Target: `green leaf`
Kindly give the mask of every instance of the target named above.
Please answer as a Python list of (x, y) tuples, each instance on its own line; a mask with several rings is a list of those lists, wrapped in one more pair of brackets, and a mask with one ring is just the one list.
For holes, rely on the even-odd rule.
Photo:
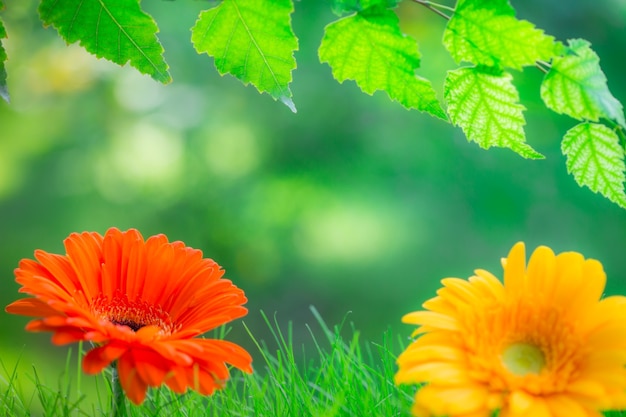
[(429, 80), (416, 76), (415, 71), (420, 65), (420, 57), (415, 40), (401, 33), (397, 16), (392, 10), (376, 8), (341, 19), (326, 26), (324, 36), (319, 49), (320, 62), (330, 64), (334, 77), (340, 82), (350, 79), (355, 81), (362, 91), (371, 95), (378, 90), (386, 91), (391, 99), (397, 101), (407, 108), (414, 108), (447, 120)]
[(573, 175), (579, 185), (586, 186), (595, 192), (599, 192), (610, 200), (626, 209), (626, 197), (623, 186), (625, 179), (624, 149), (620, 145), (618, 136), (613, 130), (601, 124), (586, 122), (578, 125), (568, 131), (562, 142), (562, 151), (566, 158), (567, 171)]
[(401, 0), (334, 0), (331, 7), (334, 13), (341, 16), (347, 12), (357, 12), (365, 10), (372, 7), (376, 7), (380, 6), (384, 8), (392, 8), (396, 7)]
[(557, 113), (566, 114), (579, 120), (585, 120), (598, 121), (600, 117), (615, 121), (626, 128), (626, 123), (621, 103), (613, 97), (607, 86), (607, 80), (600, 67), (598, 55), (590, 48), (589, 42), (581, 39), (568, 40), (570, 53), (563, 56), (554, 58), (550, 70), (546, 75), (541, 86), (541, 96), (546, 106)]
[[(7, 38), (7, 35), (2, 19), (0, 19), (0, 96), (7, 102), (9, 102), (9, 96), (7, 84), (7, 75), (5, 65), (7, 59), (7, 55), (1, 40)], [(0, 11), (4, 9), (4, 3), (0, 0)]]
[(464, 61), (484, 66), (521, 69), (523, 66), (532, 65), (539, 60), (550, 60), (561, 48), (560, 44), (556, 43), (553, 37), (545, 35), (543, 31), (538, 29), (530, 22), (516, 18), (513, 9), (506, 0), (459, 0), (455, 11), (448, 23), (444, 32), (443, 43), (457, 63)]
[(356, 12), (361, 11), (360, 0), (333, 0), (331, 7), (333, 11), (336, 15), (341, 16), (346, 13), (352, 12)]
[(158, 28), (153, 19), (141, 10), (138, 0), (42, 0), (38, 10), (45, 25), (53, 25), (67, 43), (79, 42), (85, 49), (99, 58), (104, 58), (120, 65), (124, 65), (128, 62), (140, 72), (149, 75), (158, 82), (167, 83), (171, 81), (167, 65), (163, 58), (163, 49), (156, 36)]
[(221, 76), (228, 72), (246, 84), (251, 83), (261, 92), (267, 92), (275, 99), (279, 99), (295, 113), (296, 110), (289, 85), (292, 80), (292, 71), (297, 67), (293, 54), (298, 48), (298, 41), (291, 27), (291, 14), (294, 10), (292, 0), (224, 0), (220, 5), (202, 12), (192, 30), (192, 42), (198, 53), (205, 53), (215, 58), (215, 65)]
[(512, 83), (512, 77), (509, 73), (503, 72), (499, 73), (490, 68), (472, 67), (466, 67), (448, 72), (444, 86), (444, 96), (448, 105), (448, 113), (452, 122), (461, 127), (468, 139), (477, 143), (486, 150), (492, 146), (509, 148), (525, 158), (539, 159), (544, 157), (526, 143), (523, 128), (526, 122), (522, 113), (525, 108), (519, 104), (519, 95)]

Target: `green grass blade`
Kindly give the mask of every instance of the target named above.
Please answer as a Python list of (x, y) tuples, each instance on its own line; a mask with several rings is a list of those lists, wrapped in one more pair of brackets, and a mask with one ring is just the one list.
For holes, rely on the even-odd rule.
[[(2, 43), (2, 39), (7, 38), (7, 34), (2, 19), (0, 19), (0, 96), (7, 102), (9, 102), (9, 95), (7, 85), (7, 74), (5, 64), (7, 57), (6, 51)], [(0, 0), (0, 11), (4, 10), (4, 5), (2, 0)]]

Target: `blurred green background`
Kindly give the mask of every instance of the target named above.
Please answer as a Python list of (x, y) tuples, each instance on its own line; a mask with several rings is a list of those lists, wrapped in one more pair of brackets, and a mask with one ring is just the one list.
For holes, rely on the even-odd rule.
[[(11, 104), (0, 103), (0, 304), (4, 306), (19, 297), (12, 270), (37, 248), (63, 253), (62, 240), (73, 231), (106, 231), (107, 227), (138, 228), (146, 237), (160, 232), (199, 249), (225, 267), (228, 277), (248, 293), (250, 314), (244, 320), (262, 340), (268, 333), (258, 311), (277, 315), (279, 323), (293, 321), (295, 341), (307, 343), (306, 323), (315, 323), (308, 306), (314, 305), (329, 324), (339, 323), (347, 314), (366, 339), (377, 340), (388, 327), (404, 337), (411, 329), (400, 323), (401, 316), (434, 295), (441, 278), (448, 276), (468, 277), (479, 266), (501, 275), (500, 259), (516, 241), (524, 240), (530, 250), (542, 243), (557, 251), (574, 250), (602, 261), (608, 276), (607, 294), (626, 293), (626, 211), (578, 186), (566, 172), (559, 139), (576, 121), (547, 111), (539, 99), (540, 72), (532, 67), (514, 74), (526, 111), (528, 142), (548, 158), (530, 162), (505, 149), (484, 150), (467, 141), (459, 129), (416, 111), (407, 111), (381, 94), (366, 96), (351, 81), (341, 85), (333, 80), (328, 66), (318, 63), (317, 50), (325, 25), (334, 19), (327, 1), (297, 1), (293, 25), (300, 42), (292, 88), (298, 114), (229, 76), (219, 77), (209, 57), (196, 55), (190, 42), (190, 30), (199, 11), (211, 4), (203, 1), (152, 1), (141, 4), (157, 20), (174, 82), (164, 87), (128, 67), (121, 68), (91, 56), (76, 45), (66, 46), (53, 29), (42, 29), (33, 0), (10, 1), (2, 15), (10, 37), (6, 40)], [(626, 103), (626, 5), (622, 0), (514, 1), (512, 2), (519, 14), (561, 40), (577, 37), (588, 39), (599, 56), (614, 96)], [(445, 20), (407, 0), (398, 8), (405, 30), (417, 38), (424, 59), (419, 74), (431, 80), (440, 96), (446, 70), (456, 67), (440, 43)], [(33, 335), (22, 331), (27, 319), (0, 313), (0, 357), (10, 368), (20, 355), (22, 364), (59, 370), (62, 362), (50, 361), (50, 353), (63, 357), (65, 349), (50, 346), (49, 335)], [(254, 351), (239, 322), (232, 337)]]

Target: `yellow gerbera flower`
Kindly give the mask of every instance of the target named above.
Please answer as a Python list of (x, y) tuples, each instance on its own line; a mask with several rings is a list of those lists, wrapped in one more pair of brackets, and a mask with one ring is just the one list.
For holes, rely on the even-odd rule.
[(417, 392), (412, 413), (417, 416), (489, 417), (499, 408), (501, 417), (575, 417), (602, 416), (599, 410), (626, 409), (626, 297), (616, 296), (600, 299), (605, 287), (606, 277), (601, 264), (578, 253), (568, 252), (557, 255), (547, 247), (537, 247), (526, 267), (524, 243), (517, 243), (504, 261), (504, 285), (489, 272), (477, 269), (470, 279), (445, 278), (437, 296), (422, 304), (426, 310), (410, 313), (403, 317), (404, 322), (419, 325), (413, 336), (420, 336), (399, 356), (396, 383), (426, 383)]

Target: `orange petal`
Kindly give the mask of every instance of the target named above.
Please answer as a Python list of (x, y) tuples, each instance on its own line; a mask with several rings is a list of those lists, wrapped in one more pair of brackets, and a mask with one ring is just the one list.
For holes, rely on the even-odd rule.
[(46, 277), (59, 286), (60, 289), (68, 294), (73, 294), (76, 290), (80, 288), (80, 283), (72, 266), (68, 258), (65, 256), (49, 253), (38, 249), (35, 253), (36, 259), (40, 262), (41, 268), (45, 268), (48, 273)]
[(168, 373), (172, 368), (172, 364), (164, 360), (162, 356), (153, 351), (145, 349), (133, 349), (131, 353), (134, 359), (135, 367), (140, 378), (149, 386), (160, 386)]
[(90, 350), (85, 356), (82, 363), (83, 371), (88, 374), (96, 374), (100, 372), (114, 361), (121, 357), (128, 349), (128, 347), (119, 344), (111, 343), (110, 344)]
[(166, 385), (175, 392), (179, 394), (184, 393), (191, 382), (187, 377), (187, 369), (180, 367), (172, 368), (172, 372), (168, 373), (165, 380)]
[(150, 348), (155, 351), (164, 358), (170, 361), (179, 366), (190, 366), (193, 362), (193, 358), (188, 354), (177, 349), (175, 344), (170, 341), (166, 340), (164, 341), (158, 341), (150, 345)]
[(58, 345), (63, 345), (85, 340), (85, 332), (81, 330), (74, 327), (62, 327), (54, 330), (54, 333), (51, 339), (52, 343)]
[(23, 299), (17, 300), (5, 307), (5, 311), (11, 314), (24, 315), (22, 316), (42, 317), (59, 314), (59, 312), (51, 307), (47, 303), (35, 298), (27, 298)]
[(212, 363), (227, 363), (236, 367), (245, 372), (252, 373), (252, 367), (251, 365), (252, 359), (249, 353), (239, 345), (225, 340), (205, 339), (191, 339), (187, 340), (171, 341), (180, 351), (186, 353), (191, 357), (195, 358), (194, 362), (207, 364)]
[(118, 359), (117, 364), (118, 375), (120, 383), (123, 389), (130, 401), (137, 405), (141, 404), (144, 400), (147, 392), (148, 386), (145, 381), (139, 377), (134, 359), (131, 352), (127, 352)]
[(132, 277), (132, 279), (127, 280), (125, 293), (130, 300), (134, 300), (138, 298), (142, 299), (143, 291), (146, 285), (146, 280), (149, 278), (146, 273), (148, 261), (143, 240), (134, 240), (130, 246), (128, 255), (127, 274), (128, 277)]
[(156, 325), (148, 325), (150, 326), (145, 326), (139, 329), (134, 335), (138, 340), (145, 344), (158, 339), (159, 334), (162, 330)]
[(209, 395), (213, 393), (217, 389), (222, 388), (226, 378), (224, 378), (221, 380), (216, 380), (215, 374), (206, 371), (201, 369), (198, 373), (198, 386), (193, 388), (197, 391), (203, 395)]
[(84, 232), (80, 234), (74, 233), (64, 240), (64, 244), (66, 249), (67, 255), (75, 273), (81, 288), (88, 300), (95, 298), (102, 291), (101, 284), (101, 270), (102, 236), (97, 233)]

